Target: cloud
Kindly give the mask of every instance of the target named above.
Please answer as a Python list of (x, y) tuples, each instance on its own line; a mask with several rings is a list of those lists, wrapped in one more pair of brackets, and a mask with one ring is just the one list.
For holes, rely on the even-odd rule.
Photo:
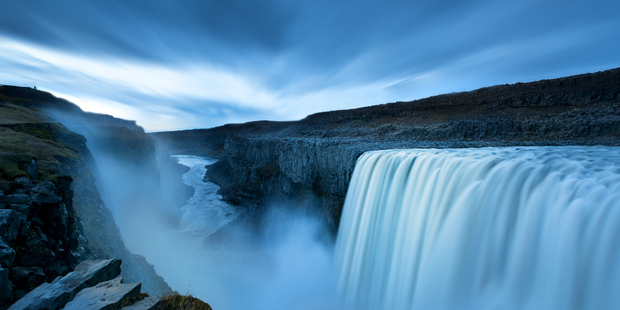
[(419, 1), (319, 0), (308, 2), (292, 2), (283, 0), (255, 1), (186, 1), (173, 3), (161, 0), (141, 1), (0, 1), (0, 62), (4, 70), (0, 74), (0, 84), (34, 84), (59, 95), (78, 99), (82, 108), (134, 119), (151, 130), (217, 126), (223, 123), (262, 119), (282, 120), (297, 119), (314, 112), (419, 98), (440, 93), (467, 90), (490, 85), (534, 80), (620, 67), (620, 19), (616, 15), (620, 3), (603, 0), (562, 2), (554, 1), (423, 0)]

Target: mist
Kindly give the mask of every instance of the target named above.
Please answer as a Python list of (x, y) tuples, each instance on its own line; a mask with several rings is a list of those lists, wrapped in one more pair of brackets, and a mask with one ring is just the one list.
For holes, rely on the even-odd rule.
[(205, 165), (216, 161), (204, 157), (190, 156), (171, 157), (165, 148), (160, 145), (151, 150), (157, 155), (145, 157), (136, 150), (122, 148), (110, 144), (111, 128), (73, 121), (63, 115), (62, 124), (86, 137), (88, 146), (95, 160), (97, 185), (104, 201), (112, 213), (126, 246), (132, 253), (144, 256), (171, 288), (181, 294), (190, 294), (207, 302), (215, 309), (344, 309), (337, 293), (333, 259), (333, 245), (326, 237), (327, 231), (318, 218), (287, 211), (287, 206), (279, 205), (269, 206), (266, 216), (257, 229), (236, 220), (243, 213), (223, 201), (217, 193), (217, 185), (202, 180), (206, 171)]

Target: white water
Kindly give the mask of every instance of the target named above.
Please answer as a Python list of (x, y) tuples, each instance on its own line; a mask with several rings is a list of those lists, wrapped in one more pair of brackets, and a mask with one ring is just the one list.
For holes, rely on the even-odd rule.
[(206, 166), (215, 163), (215, 160), (203, 157), (187, 155), (172, 156), (177, 160), (177, 162), (190, 168), (190, 170), (183, 175), (183, 182), (194, 189), (194, 194), (183, 208), (182, 206), (180, 227), (185, 234), (189, 234), (204, 238), (236, 218), (238, 214), (233, 207), (221, 200), (221, 196), (216, 193), (219, 188), (216, 184), (209, 182), (204, 182), (203, 178), (206, 172)]
[[(122, 223), (129, 223), (120, 226), (126, 244), (132, 252), (145, 256), (148, 262), (153, 264), (158, 274), (164, 278), (171, 288), (182, 294), (190, 293), (205, 300), (212, 294), (216, 294), (221, 288), (217, 281), (220, 276), (220, 271), (211, 263), (209, 250), (204, 248), (204, 240), (213, 232), (236, 218), (237, 214), (233, 207), (221, 201), (217, 192), (218, 188), (215, 184), (201, 181), (206, 171), (205, 165), (214, 163), (216, 160), (194, 156), (174, 156), (178, 162), (191, 168), (183, 176), (183, 182), (195, 189), (194, 194), (180, 211), (180, 221), (178, 226), (166, 225), (158, 216), (150, 215), (149, 211), (155, 213), (157, 209), (150, 205), (143, 207), (141, 212), (125, 213)], [(136, 209), (136, 204), (126, 206), (126, 209)]]
[(399, 150), (368, 152), (358, 160), (346, 198), (336, 248), (336, 260), (339, 266), (339, 287), (349, 302), (362, 308), (394, 310), (407, 309), (563, 309), (618, 309), (620, 305), (620, 148), (604, 147), (532, 147), (435, 150)]
[[(235, 240), (224, 247), (213, 248), (205, 245), (205, 238), (235, 218), (237, 214), (234, 208), (220, 199), (217, 185), (202, 181), (206, 171), (205, 165), (215, 163), (212, 159), (202, 157), (181, 155), (173, 157), (180, 163), (191, 169), (183, 175), (183, 182), (195, 189), (194, 195), (181, 210), (180, 230), (161, 228), (161, 223), (153, 222), (150, 239), (132, 238), (132, 249), (145, 256), (172, 288), (183, 294), (190, 293), (207, 302), (215, 309), (243, 310), (248, 309), (288, 310), (297, 309), (340, 309), (333, 276), (331, 248), (317, 241), (316, 237), (323, 230), (319, 221), (286, 213), (273, 212), (267, 223), (268, 236), (255, 236), (255, 239)], [(249, 235), (248, 231), (240, 231), (239, 236)]]

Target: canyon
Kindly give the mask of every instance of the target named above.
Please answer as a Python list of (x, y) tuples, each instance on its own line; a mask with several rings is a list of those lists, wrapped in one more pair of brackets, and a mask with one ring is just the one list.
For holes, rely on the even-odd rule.
[(225, 200), (246, 210), (250, 217), (259, 219), (268, 204), (283, 203), (322, 218), (335, 237), (345, 196), (357, 158), (366, 151), (386, 149), (425, 148), (453, 148), (499, 146), (583, 145), (620, 145), (620, 68), (606, 71), (535, 82), (493, 86), (467, 92), (441, 95), (408, 102), (396, 102), (357, 109), (326, 112), (310, 115), (300, 121), (280, 122), (259, 121), (241, 124), (231, 124), (213, 128), (156, 133), (150, 134), (177, 154), (207, 155), (220, 160), (209, 168), (205, 178), (221, 186), (220, 192)]

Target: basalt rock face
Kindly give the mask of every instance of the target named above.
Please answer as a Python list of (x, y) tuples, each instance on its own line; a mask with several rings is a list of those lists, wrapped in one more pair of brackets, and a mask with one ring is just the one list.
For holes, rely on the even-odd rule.
[(50, 181), (46, 181), (38, 183), (27, 181), (28, 187), (20, 187), (20, 194), (8, 192), (0, 195), (0, 266), (9, 273), (3, 285), (3, 300), (0, 304), (1, 308), (20, 298), (39, 285), (47, 281), (51, 281), (58, 276), (64, 275), (69, 271), (74, 269), (79, 262), (87, 257), (90, 252), (80, 221), (77, 217), (72, 202), (73, 192), (70, 187), (71, 181), (69, 177), (59, 178), (56, 184)]
[(254, 122), (245, 124), (227, 125), (211, 129), (158, 133), (153, 135), (180, 152), (203, 154), (221, 159), (207, 170), (206, 178), (221, 186), (221, 193), (226, 200), (259, 213), (269, 201), (288, 199), (291, 203), (313, 201), (302, 205), (322, 215), (331, 228), (337, 225), (344, 197), (357, 157), (366, 151), (391, 148), (508, 146), (513, 145), (620, 145), (620, 69), (536, 82), (494, 86), (468, 92), (442, 95), (409, 102), (398, 102), (357, 109), (313, 114), (298, 122)]
[(338, 220), (342, 201), (357, 157), (362, 154), (365, 148), (351, 143), (339, 143), (331, 141), (304, 139), (287, 140), (273, 139), (234, 139), (227, 141), (225, 148), (227, 157), (208, 167), (206, 178), (220, 185), (220, 192), (224, 198), (234, 204), (246, 206), (249, 211), (260, 214), (266, 205), (282, 203), (306, 213), (320, 216), (327, 220), (328, 227), (335, 228)]

